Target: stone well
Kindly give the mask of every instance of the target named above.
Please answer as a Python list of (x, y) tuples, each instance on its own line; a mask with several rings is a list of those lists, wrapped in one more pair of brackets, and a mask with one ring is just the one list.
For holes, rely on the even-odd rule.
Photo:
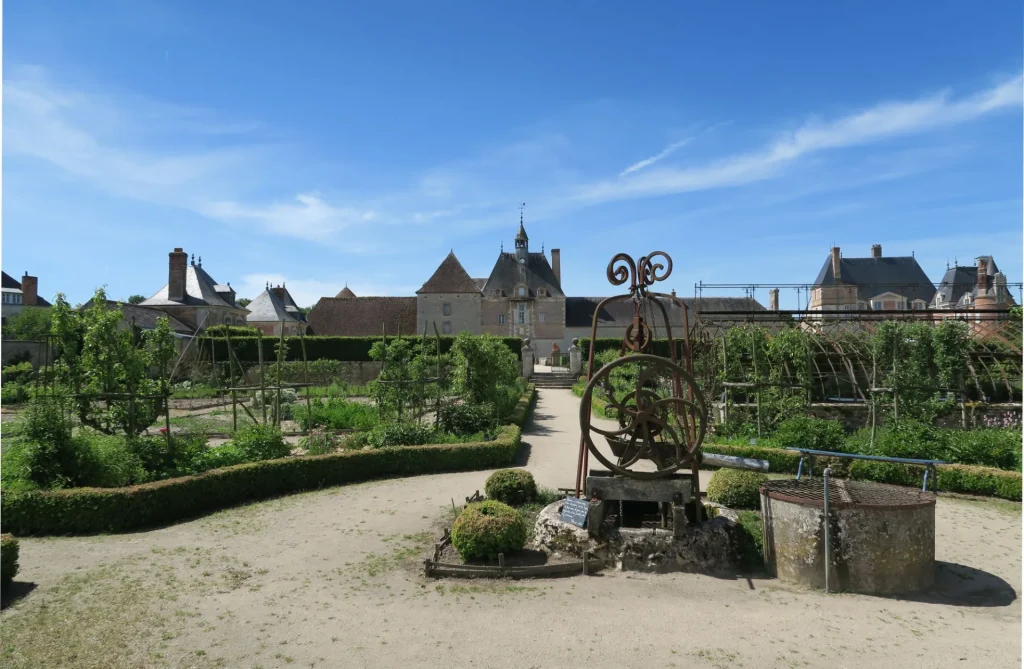
[(737, 523), (735, 513), (723, 507), (718, 508), (718, 515), (704, 522), (688, 524), (682, 533), (671, 529), (652, 528), (602, 527), (594, 533), (561, 521), (560, 516), (564, 500), (560, 500), (545, 507), (539, 515), (535, 525), (534, 547), (549, 553), (580, 557), (587, 551), (604, 561), (606, 565), (620, 570), (651, 572), (690, 572), (714, 574), (734, 571), (737, 565), (736, 540)]
[[(930, 588), (935, 580), (935, 493), (877, 483), (832, 479), (830, 483), (830, 540), (831, 548), (829, 590), (884, 595), (918, 592)], [(761, 488), (765, 550), (768, 565), (782, 581), (817, 588), (825, 587), (824, 482), (820, 479), (770, 481)]]

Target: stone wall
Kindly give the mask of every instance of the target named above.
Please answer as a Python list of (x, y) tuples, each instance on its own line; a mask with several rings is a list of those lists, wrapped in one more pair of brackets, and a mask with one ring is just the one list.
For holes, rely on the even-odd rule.
[[(6, 366), (12, 363), (13, 360), (24, 359), (27, 355), (29, 361), (37, 368), (46, 361), (48, 353), (47, 350), (48, 346), (45, 342), (18, 340), (3, 340), (0, 346), (0, 358), (2, 358), (1, 366)], [(52, 360), (52, 354), (50, 354), (50, 360)]]
[[(479, 335), (481, 322), (481, 298), (479, 294), (459, 294), (427, 293), (417, 296), (417, 331), (421, 334), (426, 326), (428, 334), (433, 334), (433, 327), (435, 323), (438, 333), (456, 335), (464, 331)], [(448, 304), (448, 314), (444, 312)]]

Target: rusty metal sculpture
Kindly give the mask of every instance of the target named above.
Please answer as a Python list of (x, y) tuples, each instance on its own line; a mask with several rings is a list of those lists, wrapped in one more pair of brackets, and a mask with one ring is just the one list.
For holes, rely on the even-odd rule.
[[(614, 286), (630, 283), (628, 293), (604, 299), (595, 310), (592, 323), (587, 372), (588, 378), (580, 409), (581, 436), (576, 487), (578, 497), (591, 454), (614, 474), (636, 479), (647, 480), (666, 477), (688, 465), (696, 481), (707, 415), (704, 399), (694, 379), (686, 308), (676, 296), (651, 291), (649, 287), (671, 275), (673, 261), (665, 252), (657, 251), (636, 261), (626, 254), (615, 255), (607, 267), (607, 277)], [(634, 316), (623, 337), (619, 358), (595, 371), (594, 366), (598, 316), (607, 304), (633, 300)], [(618, 417), (618, 429), (605, 430), (593, 424), (591, 411), (597, 390)], [(657, 334), (657, 325), (643, 315), (652, 311), (656, 305), (663, 317), (670, 358), (647, 353)], [(670, 318), (663, 301), (673, 301), (683, 312), (682, 362), (677, 357), (677, 342), (673, 337)], [(617, 395), (612, 379), (616, 377), (630, 381), (630, 388)], [(595, 443), (594, 434), (604, 437), (614, 458), (609, 458)], [(654, 470), (648, 465), (633, 469), (641, 461), (653, 462)]]

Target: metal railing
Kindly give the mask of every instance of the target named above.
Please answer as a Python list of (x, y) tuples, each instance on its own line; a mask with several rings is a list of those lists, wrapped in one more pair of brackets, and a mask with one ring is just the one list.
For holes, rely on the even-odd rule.
[(928, 490), (929, 478), (932, 482), (932, 492), (937, 492), (937, 480), (936, 469), (937, 465), (948, 464), (946, 461), (936, 460), (867, 455), (804, 449), (792, 449), (799, 452), (801, 456), (796, 477), (797, 481), (801, 479), (805, 460), (808, 460), (810, 473), (809, 477), (813, 479), (814, 457), (829, 457), (845, 459), (877, 461), (920, 466), (925, 468), (922, 485), (923, 492)]

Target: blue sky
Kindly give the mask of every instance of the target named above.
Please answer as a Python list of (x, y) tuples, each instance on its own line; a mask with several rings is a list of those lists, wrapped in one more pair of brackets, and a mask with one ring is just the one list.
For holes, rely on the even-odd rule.
[[(167, 252), (177, 245), (201, 257), (211, 275), (253, 298), (267, 281), (285, 281), (301, 305), (335, 293), (346, 283), (359, 295), (412, 295), (452, 248), (473, 276), (487, 276), (502, 242), (510, 248), (523, 202), (532, 248), (562, 248), (563, 287), (569, 295), (607, 295), (604, 267), (614, 253), (666, 250), (675, 258), (675, 271), (665, 286), (692, 295), (694, 283), (811, 283), (833, 244), (849, 256), (868, 256), (871, 244), (882, 243), (886, 255), (915, 255), (931, 278), (940, 279), (948, 261), (992, 254), (1011, 282), (1022, 280), (1022, 10), (1019, 2), (951, 3), (678, 3), (384, 2), (380, 3), (103, 0), (22, 0), (3, 3), (3, 268), (10, 274), (35, 273), (46, 296), (61, 290), (79, 302), (104, 283), (113, 297), (155, 293), (167, 280)], [(796, 308), (795, 291), (782, 293), (782, 307)]]

